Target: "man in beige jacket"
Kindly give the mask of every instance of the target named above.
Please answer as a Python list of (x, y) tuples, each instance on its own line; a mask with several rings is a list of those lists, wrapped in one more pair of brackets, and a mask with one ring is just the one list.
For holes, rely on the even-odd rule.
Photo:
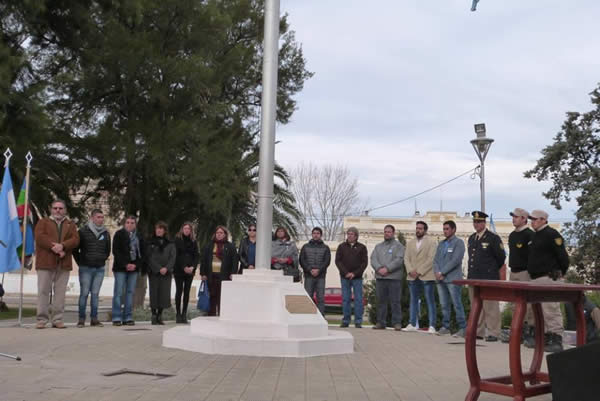
[(420, 220), (416, 224), (416, 238), (408, 242), (406, 249), (404, 260), (407, 273), (408, 284), (410, 293), (410, 303), (409, 324), (402, 330), (408, 332), (417, 331), (417, 323), (420, 312), (420, 306), (419, 302), (421, 294), (424, 290), (428, 313), (429, 323), (428, 333), (435, 334), (436, 319), (435, 288), (435, 276), (433, 270), (433, 262), (438, 242), (427, 235), (428, 224)]

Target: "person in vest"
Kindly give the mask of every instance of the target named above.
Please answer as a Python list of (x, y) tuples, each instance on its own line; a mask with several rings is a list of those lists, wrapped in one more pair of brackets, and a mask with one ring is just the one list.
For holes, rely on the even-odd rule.
[(304, 273), (304, 286), (310, 298), (316, 297), (317, 306), (322, 315), (325, 316), (325, 303), (324, 299), (325, 287), (325, 279), (328, 267), (331, 259), (331, 253), (329, 248), (322, 240), (322, 229), (319, 227), (314, 227), (311, 233), (312, 239), (301, 248), (299, 261)]
[(90, 221), (83, 227), (79, 231), (80, 244), (73, 252), (73, 256), (79, 267), (80, 296), (79, 299), (79, 316), (77, 327), (82, 328), (85, 326), (86, 313), (86, 307), (88, 296), (91, 292), (90, 309), (90, 325), (98, 327), (104, 326), (98, 319), (98, 314), (99, 294), (105, 273), (105, 267), (106, 261), (110, 255), (111, 247), (111, 238), (109, 233), (104, 225), (104, 217), (103, 212), (99, 209), (94, 209), (91, 213)]

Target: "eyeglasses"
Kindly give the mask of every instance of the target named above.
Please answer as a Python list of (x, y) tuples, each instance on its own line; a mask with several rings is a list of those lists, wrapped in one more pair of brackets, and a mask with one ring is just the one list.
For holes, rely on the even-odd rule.
[(255, 229), (250, 228), (249, 230), (248, 228), (248, 231), (253, 232), (257, 230)]

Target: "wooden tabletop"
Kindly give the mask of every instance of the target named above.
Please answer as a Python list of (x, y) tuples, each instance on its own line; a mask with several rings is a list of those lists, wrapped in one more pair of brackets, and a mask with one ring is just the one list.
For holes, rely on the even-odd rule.
[(545, 291), (549, 290), (556, 291), (600, 291), (600, 285), (593, 285), (573, 284), (560, 282), (539, 284), (534, 281), (514, 281), (492, 280), (474, 280), (465, 279), (461, 280), (454, 280), (452, 284), (485, 287), (503, 288), (508, 289), (535, 291)]

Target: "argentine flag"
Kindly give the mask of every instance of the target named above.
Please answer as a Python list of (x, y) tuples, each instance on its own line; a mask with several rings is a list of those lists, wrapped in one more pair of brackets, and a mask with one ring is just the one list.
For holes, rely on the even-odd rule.
[(20, 268), (20, 261), (17, 254), (17, 249), (22, 243), (22, 234), (20, 228), (15, 198), (10, 174), (8, 164), (5, 169), (0, 195), (0, 273), (11, 271)]

